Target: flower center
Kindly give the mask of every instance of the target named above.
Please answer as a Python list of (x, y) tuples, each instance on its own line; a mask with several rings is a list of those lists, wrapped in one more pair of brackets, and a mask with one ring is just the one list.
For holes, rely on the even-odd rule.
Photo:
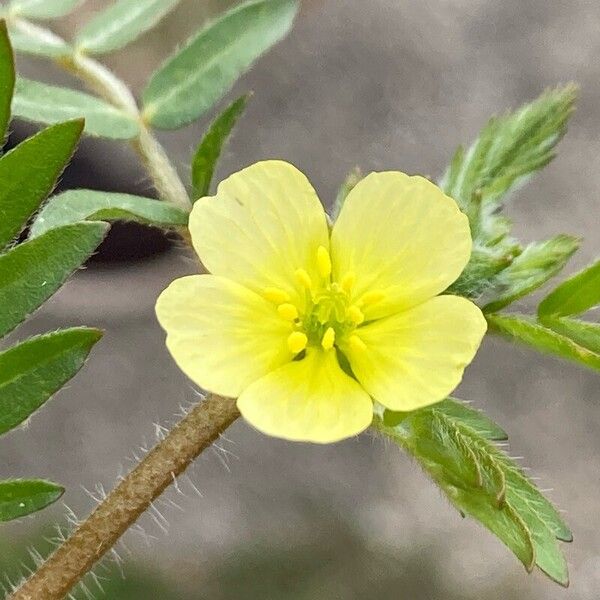
[(383, 294), (376, 292), (365, 293), (358, 301), (353, 302), (351, 293), (356, 278), (353, 272), (346, 273), (339, 282), (331, 281), (331, 259), (326, 247), (320, 246), (317, 252), (316, 261), (319, 281), (315, 282), (305, 269), (298, 269), (295, 273), (296, 279), (305, 291), (305, 305), (301, 308), (290, 302), (290, 296), (283, 290), (271, 288), (264, 291), (265, 298), (277, 305), (277, 311), (282, 318), (293, 323), (294, 331), (288, 336), (287, 345), (293, 355), (299, 354), (309, 346), (322, 347), (325, 351), (334, 348), (342, 340), (346, 340), (354, 349), (365, 349), (364, 343), (354, 331), (365, 319), (362, 308), (379, 301), (383, 298)]

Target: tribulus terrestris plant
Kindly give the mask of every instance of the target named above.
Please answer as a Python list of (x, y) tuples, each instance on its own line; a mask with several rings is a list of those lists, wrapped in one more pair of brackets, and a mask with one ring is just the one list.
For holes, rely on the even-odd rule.
[[(264, 160), (233, 174), (214, 188), (213, 176), (223, 148), (250, 98), (247, 94), (233, 101), (215, 118), (191, 160), (191, 182), (183, 182), (155, 135), (157, 129), (174, 130), (189, 124), (215, 107), (252, 63), (290, 31), (299, 5), (293, 0), (252, 0), (239, 4), (202, 28), (153, 73), (139, 102), (126, 85), (98, 57), (119, 50), (149, 30), (178, 5), (178, 0), (118, 0), (105, 8), (68, 41), (55, 34), (45, 23), (76, 10), (78, 0), (13, 0), (3, 5), (0, 32), (0, 132), (4, 138), (12, 116), (47, 126), (0, 157), (0, 335), (6, 336), (52, 295), (91, 256), (115, 220), (133, 221), (173, 232), (181, 238), (181, 251), (198, 258), (198, 274), (175, 280), (156, 301), (157, 318), (166, 332), (166, 349), (204, 396), (38, 567), (10, 593), (14, 600), (64, 598), (190, 463), (240, 417), (263, 433), (296, 442), (331, 443), (368, 431), (398, 445), (418, 463), (461, 514), (477, 520), (504, 542), (529, 572), (537, 567), (561, 586), (569, 585), (567, 565), (559, 543), (573, 540), (568, 524), (505, 450), (508, 434), (479, 410), (452, 395), (485, 335), (502, 335), (517, 343), (600, 371), (600, 326), (580, 316), (600, 303), (600, 261), (556, 285), (532, 315), (511, 311), (509, 307), (558, 275), (578, 248), (579, 238), (564, 234), (525, 245), (513, 236), (503, 205), (532, 175), (550, 163), (573, 110), (577, 87), (568, 85), (549, 90), (520, 109), (491, 119), (468, 148), (459, 147), (444, 175), (435, 182), (394, 169), (364, 175), (357, 168), (342, 185), (330, 216), (305, 175), (284, 160)], [(77, 327), (54, 331), (14, 343), (0, 352), (0, 434), (21, 425), (80, 370), (102, 334), (95, 328)], [(51, 193), (83, 133), (128, 143), (136, 150), (156, 190), (157, 199), (85, 189)], [(0, 482), (0, 520), (8, 521), (42, 509), (62, 496), (62, 486), (42, 479), (13, 479)], [(14, 51), (50, 60), (85, 84), (86, 92), (30, 80), (15, 74)]]

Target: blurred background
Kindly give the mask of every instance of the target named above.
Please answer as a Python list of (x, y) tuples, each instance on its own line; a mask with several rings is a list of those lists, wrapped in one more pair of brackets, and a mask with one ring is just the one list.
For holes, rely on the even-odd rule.
[[(262, 436), (239, 421), (214, 450), (207, 451), (188, 474), (116, 549), (117, 555), (96, 570), (107, 597), (116, 599), (247, 600), (476, 600), (596, 600), (600, 595), (600, 381), (597, 375), (496, 339), (487, 339), (457, 394), (484, 409), (511, 434), (512, 454), (521, 456), (559, 507), (565, 508), (576, 542), (566, 549), (573, 583), (565, 592), (538, 573), (527, 576), (517, 561), (492, 535), (456, 513), (414, 464), (397, 449), (369, 436), (325, 447), (287, 443)], [(294, 31), (238, 83), (230, 98), (251, 89), (256, 92), (221, 164), (220, 178), (258, 159), (279, 157), (294, 163), (308, 175), (328, 205), (341, 181), (356, 164), (368, 170), (395, 169), (439, 177), (457, 144), (470, 141), (489, 116), (530, 100), (547, 87), (573, 80), (582, 85), (579, 107), (556, 161), (516, 196), (508, 212), (516, 223), (515, 233), (526, 241), (566, 232), (586, 238), (570, 269), (579, 268), (599, 254), (600, 118), (600, 3), (589, 0), (421, 0), (304, 0)], [(194, 263), (158, 232), (129, 226), (117, 227), (98, 255), (16, 337), (65, 325), (88, 324), (107, 331), (86, 369), (27, 427), (2, 438), (2, 476), (46, 476), (67, 486), (64, 502), (76, 515), (87, 515), (97, 497), (155, 441), (156, 424), (168, 425), (197, 394), (171, 361), (153, 314), (154, 299), (172, 278), (194, 271)], [(107, 62), (139, 92), (153, 68), (204, 21), (236, 2), (186, 0), (161, 26)], [(62, 182), (63, 188), (81, 187), (152, 194), (152, 187), (130, 151), (122, 144), (86, 139)], [(60, 504), (30, 518), (0, 527), (0, 571), (4, 585), (19, 578), (32, 563), (27, 551), (30, 543), (43, 554), (48, 545), (40, 539), (57, 536), (54, 523), (65, 524), (65, 506)], [(201, 122), (161, 138), (186, 178), (190, 154), (213, 114)], [(68, 79), (41, 62), (20, 59), (20, 69), (30, 77), (66, 83)], [(106, 2), (88, 0), (75, 16), (57, 26), (67, 36)], [(31, 128), (14, 125), (15, 140), (32, 132)], [(104, 597), (94, 581), (87, 580), (90, 595)]]

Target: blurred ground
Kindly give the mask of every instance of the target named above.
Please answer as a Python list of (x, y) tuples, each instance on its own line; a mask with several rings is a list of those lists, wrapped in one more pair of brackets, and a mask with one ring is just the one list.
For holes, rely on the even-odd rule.
[[(600, 481), (598, 465), (600, 421), (598, 376), (497, 340), (487, 340), (458, 394), (486, 410), (510, 432), (514, 454), (522, 455), (554, 500), (566, 510), (577, 541), (567, 549), (573, 586), (565, 592), (537, 574), (527, 577), (515, 559), (491, 535), (458, 516), (413, 464), (395, 449), (369, 437), (325, 447), (289, 444), (261, 436), (240, 422), (230, 429), (220, 451), (206, 452), (181, 486), (182, 496), (173, 491), (166, 498), (181, 507), (158, 505), (168, 524), (155, 514), (143, 517), (142, 532), (130, 532), (118, 553), (135, 558), (179, 599), (426, 600), (596, 600), (600, 595)], [(222, 176), (263, 157), (279, 157), (292, 161), (307, 173), (327, 204), (349, 168), (396, 169), (436, 176), (442, 172), (456, 144), (470, 141), (488, 116), (537, 96), (548, 85), (574, 80), (583, 87), (579, 108), (558, 159), (519, 194), (510, 210), (522, 238), (528, 240), (567, 231), (587, 238), (572, 269), (598, 255), (600, 167), (600, 64), (595, 58), (600, 48), (600, 4), (589, 0), (479, 0), (370, 0), (314, 0), (305, 2), (294, 32), (239, 83), (231, 96), (253, 88), (255, 95), (221, 166)], [(44, 475), (67, 484), (66, 505), (84, 515), (93, 504), (81, 487), (92, 490), (99, 481), (109, 489), (120, 468), (127, 469), (141, 445), (154, 441), (154, 422), (165, 423), (196, 395), (170, 360), (151, 309), (156, 295), (174, 276), (194, 271), (193, 262), (175, 251), (144, 262), (91, 268), (77, 275), (19, 335), (80, 322), (105, 328), (106, 335), (86, 370), (27, 429), (2, 438), (3, 475)], [(153, 66), (212, 12), (230, 3), (189, 0), (160, 28), (110, 62), (139, 89)], [(97, 171), (99, 189), (151, 189), (128, 150), (114, 144), (86, 141), (83, 146), (85, 177)], [(190, 151), (208, 120), (163, 138), (185, 175)], [(22, 523), (1, 527), (0, 535), (16, 548), (20, 539), (65, 511), (58, 506)], [(30, 75), (48, 76), (40, 62), (23, 65)], [(139, 597), (168, 598), (156, 585)], [(134, 598), (133, 591), (120, 591), (108, 597)], [(98, 0), (85, 4), (90, 11), (104, 3)], [(64, 33), (76, 26), (74, 21), (62, 24)]]

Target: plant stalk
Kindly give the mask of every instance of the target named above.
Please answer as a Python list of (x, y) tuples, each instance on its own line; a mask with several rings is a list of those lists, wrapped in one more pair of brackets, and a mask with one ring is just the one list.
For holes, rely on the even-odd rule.
[[(138, 121), (140, 128), (140, 134), (130, 142), (143, 162), (151, 178), (160, 198), (169, 202), (188, 212), (192, 206), (186, 188), (162, 146), (143, 120), (136, 101), (128, 86), (103, 64), (75, 48), (70, 53), (55, 59), (56, 64), (78, 78), (92, 91), (116, 107), (127, 113)], [(50, 30), (39, 26), (21, 18), (8, 16), (8, 18), (21, 28), (25, 28), (30, 35), (49, 36), (66, 44), (69, 44)]]
[(61, 600), (137, 520), (150, 506), (153, 501), (184, 471), (201, 452), (212, 444), (239, 416), (235, 400), (212, 395), (195, 406), (117, 486), (108, 496), (74, 532), (21, 587), (10, 596), (8, 600)]

